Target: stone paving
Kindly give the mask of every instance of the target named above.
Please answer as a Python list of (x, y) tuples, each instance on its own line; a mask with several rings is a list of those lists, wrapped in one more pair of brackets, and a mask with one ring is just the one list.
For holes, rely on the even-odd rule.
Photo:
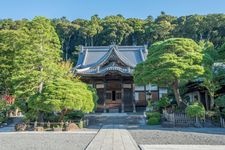
[(0, 135), (0, 150), (84, 150), (89, 143), (93, 139), (97, 132), (93, 131), (77, 131), (75, 132), (1, 132)]
[(142, 150), (225, 150), (225, 146), (219, 145), (140, 145), (141, 149)]
[(121, 125), (106, 125), (102, 127), (102, 128), (98, 133), (93, 140), (88, 146), (86, 150), (137, 150), (139, 149), (136, 143), (130, 134), (125, 128), (125, 126)]

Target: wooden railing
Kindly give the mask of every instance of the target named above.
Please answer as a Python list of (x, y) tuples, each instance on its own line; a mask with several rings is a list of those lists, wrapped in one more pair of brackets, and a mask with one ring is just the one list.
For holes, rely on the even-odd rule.
[(175, 127), (176, 126), (193, 126), (196, 122), (196, 118), (192, 118), (188, 117), (185, 113), (168, 113), (168, 112), (164, 110), (163, 113), (164, 118), (168, 121), (173, 123)]

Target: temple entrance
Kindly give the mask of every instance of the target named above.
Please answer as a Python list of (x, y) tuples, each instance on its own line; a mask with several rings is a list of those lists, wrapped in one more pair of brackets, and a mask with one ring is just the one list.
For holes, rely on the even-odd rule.
[(112, 101), (115, 101), (116, 99), (116, 91), (112, 91)]
[(121, 82), (117, 80), (108, 79), (106, 83), (105, 82), (106, 88), (106, 92), (107, 94), (105, 102), (106, 108), (106, 112), (121, 112), (121, 108), (122, 100), (120, 94), (121, 96), (121, 88), (122, 90)]
[(133, 80), (130, 76), (128, 77), (124, 76), (126, 77), (116, 74), (108, 74), (96, 81), (95, 85), (99, 99), (98, 102), (97, 112), (133, 112), (134, 110), (133, 106), (134, 102), (133, 91)]

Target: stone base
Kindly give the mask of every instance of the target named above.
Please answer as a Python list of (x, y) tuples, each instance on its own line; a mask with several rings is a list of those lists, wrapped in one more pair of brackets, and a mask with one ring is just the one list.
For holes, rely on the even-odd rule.
[(111, 108), (110, 110), (109, 108), (109, 113), (118, 113), (119, 111), (119, 109), (117, 108)]

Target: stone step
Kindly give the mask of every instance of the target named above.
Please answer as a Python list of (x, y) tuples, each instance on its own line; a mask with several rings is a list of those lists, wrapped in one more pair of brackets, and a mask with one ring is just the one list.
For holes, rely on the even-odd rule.
[(105, 113), (101, 114), (99, 114), (93, 115), (95, 114), (85, 116), (85, 120), (87, 120), (89, 126), (90, 125), (103, 125), (116, 124), (133, 125), (144, 125), (145, 123), (145, 119), (144, 115), (128, 115), (125, 113)]

